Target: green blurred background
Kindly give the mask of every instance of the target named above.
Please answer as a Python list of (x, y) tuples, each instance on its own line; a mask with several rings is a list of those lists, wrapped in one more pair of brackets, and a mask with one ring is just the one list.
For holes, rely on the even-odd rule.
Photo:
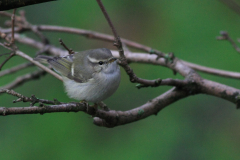
[[(129, 159), (162, 159), (177, 160), (182, 159), (186, 160), (217, 159), (240, 159), (240, 114), (235, 105), (219, 98), (203, 95), (195, 95), (179, 101), (167, 107), (156, 116), (152, 116), (140, 121), (111, 129), (99, 127), (92, 124), (92, 118), (84, 113), (55, 113), (40, 115), (13, 115), (4, 117), (0, 116), (0, 160), (39, 160), (48, 159), (55, 160), (78, 159), (112, 159), (116, 160)], [(178, 58), (206, 66), (239, 72), (239, 64), (240, 56), (228, 42), (215, 40), (221, 30), (227, 30), (234, 39), (240, 36), (240, 16), (228, 8), (217, 0), (184, 0), (180, 1), (174, 0), (130, 0), (112, 1), (102, 0), (120, 36), (152, 47), (165, 52), (174, 52)], [(63, 0), (20, 8), (25, 10), (27, 19), (33, 24), (47, 24), (73, 27), (91, 30), (111, 34), (111, 31), (104, 17), (95, 1)], [(146, 88), (139, 90), (135, 88), (135, 84), (130, 83), (127, 74), (122, 69), (122, 79), (120, 87), (114, 95), (104, 102), (111, 108), (118, 110), (130, 110), (167, 91), (171, 87)], [(50, 75), (46, 75), (40, 79), (24, 84), (15, 90), (27, 96), (34, 94), (40, 98), (51, 99), (56, 98), (60, 101), (68, 102), (73, 100), (68, 98), (65, 93), (61, 82)], [(67, 45), (77, 51), (103, 47), (115, 49), (111, 43), (88, 39), (75, 35), (44, 32), (52, 44), (59, 46), (58, 38), (62, 38)], [(150, 79), (161, 78), (183, 78), (178, 75), (174, 76), (171, 70), (158, 66), (139, 64), (130, 64), (139, 77)], [(200, 73), (203, 77), (238, 88), (240, 88), (240, 84), (238, 80), (223, 78)], [(28, 106), (28, 103), (12, 104), (13, 96), (0, 95), (0, 105), (8, 107), (19, 106)], [(0, 79), (0, 86), (7, 84), (20, 75), (36, 69), (34, 67)], [(21, 57), (15, 57), (6, 64), (3, 69), (25, 62)], [(18, 44), (20, 50), (31, 56), (35, 55), (37, 50)], [(7, 18), (0, 17), (1, 26)], [(0, 47), (1, 53), (8, 52)], [(36, 38), (33, 34), (25, 34), (34, 38)], [(1, 56), (0, 63), (5, 59)]]

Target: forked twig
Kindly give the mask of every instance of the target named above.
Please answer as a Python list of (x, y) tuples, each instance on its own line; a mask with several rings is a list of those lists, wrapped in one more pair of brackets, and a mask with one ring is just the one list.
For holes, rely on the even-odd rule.
[(15, 90), (5, 89), (0, 89), (0, 94), (4, 93), (17, 97), (18, 99), (13, 101), (13, 103), (22, 102), (31, 102), (31, 106), (32, 106), (36, 103), (52, 104), (65, 104), (60, 102), (58, 100), (54, 99), (54, 101), (47, 100), (43, 99), (39, 99), (34, 96), (36, 95), (33, 95), (30, 97), (25, 96), (19, 93), (14, 91)]
[(64, 43), (62, 40), (63, 39), (59, 39), (60, 44), (70, 53), (68, 54), (74, 54), (74, 51), (73, 50), (68, 48)]
[(126, 57), (125, 57), (123, 48), (122, 44), (121, 39), (117, 33), (117, 32), (106, 10), (101, 0), (96, 0), (104, 15), (112, 31), (115, 38), (115, 40), (114, 44), (118, 49), (120, 57), (120, 59), (119, 64), (124, 68), (126, 72), (129, 76), (131, 82), (136, 83), (140, 83), (140, 85), (137, 85), (138, 88), (147, 87), (147, 86), (156, 87), (161, 85), (161, 79), (152, 80), (148, 80), (140, 78), (139, 79), (133, 71), (128, 64)]
[(236, 51), (240, 53), (240, 49), (234, 41), (229, 35), (228, 32), (224, 31), (222, 31), (220, 32), (221, 36), (219, 36), (218, 35), (217, 40), (225, 40), (229, 41)]

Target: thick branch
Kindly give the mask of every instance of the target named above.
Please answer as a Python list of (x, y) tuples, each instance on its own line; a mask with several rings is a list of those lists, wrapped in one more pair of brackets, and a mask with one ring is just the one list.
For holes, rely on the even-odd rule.
[(209, 80), (203, 79), (200, 83), (199, 91), (202, 93), (210, 95), (217, 97), (222, 98), (231, 102), (237, 105), (238, 108), (239, 104), (239, 100), (240, 90), (226, 85), (215, 82)]
[(86, 109), (85, 104), (75, 103), (66, 103), (68, 104), (55, 105), (51, 105), (40, 107), (35, 106), (31, 107), (12, 107), (10, 108), (0, 107), (0, 115), (6, 116), (7, 115), (25, 114), (42, 114), (46, 113), (61, 112), (71, 112), (86, 111)]
[(206, 80), (202, 80), (198, 87), (194, 88), (191, 88), (189, 91), (185, 90), (180, 90), (176, 88), (174, 88), (156, 98), (141, 106), (128, 111), (112, 111), (106, 112), (99, 110), (101, 111), (96, 112), (96, 116), (94, 119), (94, 124), (98, 125), (99, 126), (110, 127), (114, 127), (119, 125), (123, 125), (129, 123), (143, 119), (149, 116), (154, 114), (156, 115), (160, 110), (173, 103), (177, 101), (190, 95), (196, 94), (203, 93), (225, 99), (235, 104), (239, 107), (240, 101), (240, 90), (221, 84), (212, 81)]
[[(162, 109), (170, 104), (175, 102), (180, 99), (189, 96), (188, 92), (182, 91), (174, 88), (141, 106), (131, 110), (123, 112), (121, 111), (116, 111), (112, 110), (108, 111), (100, 110), (95, 110), (95, 108), (91, 107), (84, 103), (70, 103), (64, 104), (66, 103), (55, 105), (51, 105), (40, 107), (32, 106), (34, 107), (12, 107), (10, 108), (0, 107), (0, 115), (6, 116), (4, 115), (19, 114), (35, 114), (39, 113), (41, 114), (45, 113), (62, 112), (75, 112), (82, 111), (87, 113), (95, 117), (94, 120), (94, 124), (101, 126), (110, 127), (114, 127), (119, 125), (123, 125), (129, 123), (146, 118), (147, 117), (154, 114), (155, 116)], [(25, 101), (32, 102), (31, 98), (25, 97), (20, 94), (10, 90), (4, 90), (3, 92), (10, 92), (7, 93), (18, 97)], [(1, 89), (0, 92), (1, 93)]]
[(55, 0), (1, 0), (0, 11), (2, 11), (12, 9), (21, 7), (35, 4), (46, 2), (53, 1), (57, 1)]
[(99, 126), (109, 127), (113, 127), (130, 123), (143, 119), (151, 115), (157, 115), (158, 112), (167, 106), (179, 100), (188, 96), (188, 94), (186, 91), (182, 91), (175, 88), (174, 88), (152, 100), (141, 106), (127, 111), (116, 111), (112, 110), (108, 112), (107, 112), (100, 110), (96, 112), (96, 116), (94, 119), (94, 124), (98, 125)]

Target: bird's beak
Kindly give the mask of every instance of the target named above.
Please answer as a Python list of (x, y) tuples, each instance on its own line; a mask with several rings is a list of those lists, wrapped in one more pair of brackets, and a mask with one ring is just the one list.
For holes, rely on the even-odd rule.
[(117, 58), (113, 57), (109, 59), (108, 63), (111, 63), (117, 60)]

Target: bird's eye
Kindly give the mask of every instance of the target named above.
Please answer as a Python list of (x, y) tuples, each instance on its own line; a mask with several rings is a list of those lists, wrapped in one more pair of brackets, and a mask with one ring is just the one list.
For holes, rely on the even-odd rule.
[(99, 61), (99, 65), (102, 65), (104, 63), (101, 61)]

